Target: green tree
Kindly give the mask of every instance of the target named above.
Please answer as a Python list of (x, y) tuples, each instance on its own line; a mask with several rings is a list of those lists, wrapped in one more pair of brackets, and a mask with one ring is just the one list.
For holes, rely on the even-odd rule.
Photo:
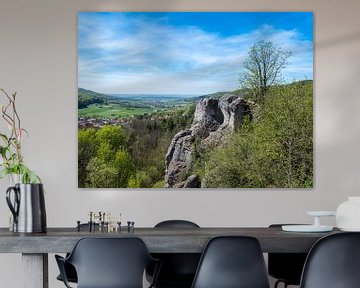
[(205, 171), (205, 175), (202, 180), (202, 185), (206, 187), (217, 188), (217, 187), (222, 188), (226, 187), (231, 188), (243, 188), (260, 187), (256, 178), (261, 177), (261, 175), (257, 175), (253, 163), (253, 153), (255, 145), (252, 138), (253, 124), (247, 117), (242, 124), (241, 130), (231, 136), (225, 145), (214, 150), (206, 158)]
[(269, 95), (259, 109), (257, 119), (245, 121), (240, 130), (232, 135), (227, 144), (210, 153), (206, 166), (205, 176), (203, 182), (209, 187), (228, 187), (269, 188), (273, 187), (282, 188), (312, 188), (313, 178), (313, 103), (312, 82), (300, 82), (289, 85), (272, 87), (269, 91)]
[(124, 149), (119, 149), (116, 153), (114, 159), (113, 165), (115, 169), (117, 172), (116, 179), (116, 183), (117, 181), (116, 187), (128, 187), (129, 180), (135, 175), (135, 168), (131, 155)]
[(291, 51), (285, 50), (274, 43), (270, 41), (261, 40), (255, 43), (249, 50), (247, 58), (244, 60), (243, 65), (244, 70), (240, 77), (240, 87), (249, 89), (253, 93), (255, 100), (259, 103), (261, 102), (271, 86), (277, 83), (281, 75), (281, 70), (287, 66), (287, 59), (292, 55)]
[(86, 175), (86, 167), (91, 158), (92, 158), (96, 155), (97, 147), (96, 134), (96, 130), (92, 128), (87, 129), (79, 129), (78, 134), (78, 183), (79, 187), (85, 187)]
[(114, 166), (109, 164), (105, 162), (101, 159), (94, 157), (89, 162), (87, 166), (86, 165), (87, 177), (85, 187), (92, 188), (113, 188), (117, 187), (117, 172)]
[(140, 188), (140, 184), (137, 178), (135, 177), (137, 176), (132, 176), (129, 180), (128, 184), (128, 188)]
[(114, 151), (121, 147), (125, 145), (126, 138), (126, 134), (121, 126), (116, 126), (106, 125), (98, 130), (96, 134), (96, 139), (98, 143), (106, 143), (109, 145), (110, 149), (114, 150)]
[(78, 134), (79, 150), (78, 160), (79, 162), (79, 187), (107, 188), (126, 187), (131, 176), (135, 174), (135, 169), (132, 158), (125, 148), (127, 135), (123, 128), (118, 126), (105, 126), (97, 130), (92, 128), (88, 129), (80, 129)]
[(113, 162), (114, 156), (115, 151), (114, 150), (108, 142), (102, 142), (98, 145), (97, 154), (96, 152), (97, 157), (103, 161), (105, 163), (109, 163)]
[(124, 188), (128, 187), (129, 180), (135, 175), (135, 168), (130, 154), (126, 150), (121, 148), (114, 153), (109, 149), (109, 145), (106, 143), (100, 146), (98, 153), (98, 156), (91, 159), (86, 167), (87, 176), (86, 181), (86, 186), (96, 188)]
[(265, 103), (262, 115), (263, 119), (257, 123), (256, 130), (259, 135), (264, 135), (268, 138), (266, 142), (262, 142), (260, 148), (264, 150), (268, 146), (272, 147), (268, 154), (271, 152), (276, 154), (270, 155), (277, 161), (267, 161), (265, 157), (261, 166), (262, 174), (273, 180), (275, 186), (280, 185), (280, 187), (312, 187), (313, 161), (313, 99), (312, 86), (302, 82), (282, 87), (276, 87), (269, 92), (271, 96)]

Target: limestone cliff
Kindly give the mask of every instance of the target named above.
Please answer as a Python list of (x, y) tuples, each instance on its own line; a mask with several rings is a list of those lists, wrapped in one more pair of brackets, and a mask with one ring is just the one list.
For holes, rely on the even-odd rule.
[(211, 149), (223, 143), (227, 135), (231, 134), (242, 122), (243, 117), (251, 112), (248, 103), (239, 96), (231, 93), (229, 93), (218, 99), (206, 98), (199, 101), (196, 107), (193, 122), (190, 129), (181, 131), (175, 135), (168, 149), (166, 156), (166, 168), (165, 179), (166, 187), (173, 188), (198, 188), (202, 186), (198, 175), (190, 175), (190, 171), (193, 163), (194, 143), (197, 138), (199, 140), (203, 149)]

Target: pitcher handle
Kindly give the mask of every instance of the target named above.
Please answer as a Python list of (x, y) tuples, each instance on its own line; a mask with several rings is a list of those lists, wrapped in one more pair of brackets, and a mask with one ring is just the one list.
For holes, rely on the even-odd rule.
[[(20, 193), (18, 189), (14, 186), (10, 187), (9, 187), (6, 192), (6, 199), (8, 206), (14, 217), (14, 223), (16, 224), (18, 221), (19, 210), (20, 200)], [(14, 191), (14, 205), (12, 204), (11, 199), (11, 191)]]

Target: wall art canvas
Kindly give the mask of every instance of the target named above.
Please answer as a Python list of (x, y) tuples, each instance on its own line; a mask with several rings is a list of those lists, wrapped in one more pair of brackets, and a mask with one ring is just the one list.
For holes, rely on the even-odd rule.
[(300, 188), (313, 188), (313, 13), (307, 12), (79, 12), (78, 17), (78, 187), (83, 188)]

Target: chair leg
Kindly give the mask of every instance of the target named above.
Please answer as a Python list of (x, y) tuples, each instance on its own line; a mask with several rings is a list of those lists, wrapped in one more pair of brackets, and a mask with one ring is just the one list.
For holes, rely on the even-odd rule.
[(274, 288), (277, 288), (279, 284), (280, 283), (284, 283), (284, 286), (282, 287), (287, 288), (288, 287), (287, 283), (280, 280), (277, 280), (274, 285)]

